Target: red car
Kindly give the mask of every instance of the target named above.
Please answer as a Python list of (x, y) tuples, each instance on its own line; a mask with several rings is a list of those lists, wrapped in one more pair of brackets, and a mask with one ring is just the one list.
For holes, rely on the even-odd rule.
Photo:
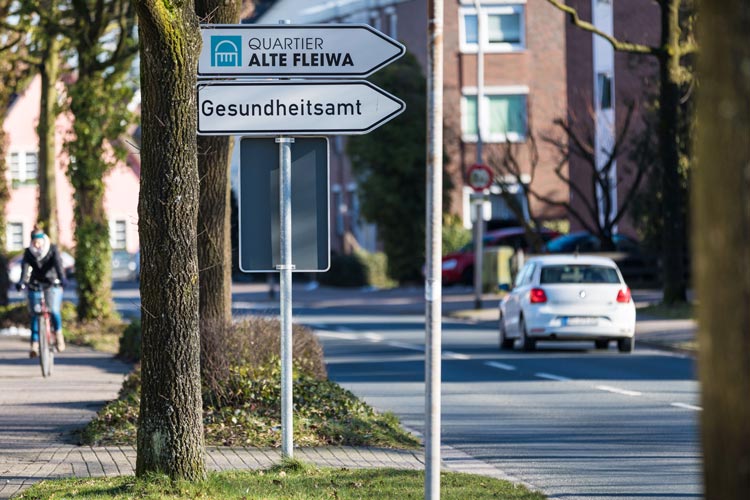
[[(445, 255), (442, 259), (442, 282), (446, 285), (462, 283), (469, 284), (473, 283), (474, 263), (474, 256), (473, 243), (469, 243), (458, 251)], [(531, 247), (526, 240), (525, 232), (522, 227), (510, 227), (487, 232), (484, 236), (483, 240), (485, 248), (504, 246), (520, 248), (526, 251)], [(542, 231), (542, 237), (545, 243), (561, 234), (545, 228)]]

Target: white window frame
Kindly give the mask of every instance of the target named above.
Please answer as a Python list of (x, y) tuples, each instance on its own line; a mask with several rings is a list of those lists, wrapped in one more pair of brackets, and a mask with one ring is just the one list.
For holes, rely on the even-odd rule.
[[(490, 97), (507, 95), (512, 96), (523, 96), (525, 100), (525, 112), (524, 121), (527, 128), (528, 124), (528, 102), (529, 87), (520, 85), (518, 86), (489, 86), (484, 88), (484, 97), (488, 105), (488, 101)], [(480, 126), (482, 141), (487, 143), (522, 142), (526, 141), (527, 129), (522, 135), (515, 132), (507, 134), (490, 134), (489, 113), (482, 113), (484, 119)], [(466, 143), (476, 143), (478, 139), (477, 134), (468, 134), (464, 132), (464, 121), (467, 117), (467, 113), (465, 97), (477, 96), (477, 87), (463, 87), (460, 103), (462, 141)]]
[[(110, 245), (113, 250), (126, 250), (128, 242), (128, 223), (127, 219), (120, 218), (116, 218), (110, 220)], [(118, 245), (117, 236), (117, 230), (118, 224), (122, 224), (124, 228), (124, 237), (122, 246)]]
[[(12, 185), (32, 185), (37, 183), (37, 178), (39, 166), (39, 156), (38, 151), (30, 150), (15, 150), (9, 152), (6, 160), (8, 167), (8, 171)], [(34, 174), (30, 176), (28, 170), (27, 155), (34, 155), (36, 158), (36, 170)], [(14, 158), (17, 168), (13, 168)]]
[[(24, 243), (25, 226), (23, 221), (8, 221), (6, 228), (6, 243), (7, 251), (14, 251), (23, 250), (25, 246)], [(12, 235), (13, 235), (12, 226), (20, 227), (20, 245), (14, 245)]]
[(388, 35), (393, 39), (397, 39), (397, 33), (398, 19), (397, 12), (395, 8), (391, 6), (385, 8), (385, 13), (387, 18), (389, 31)]
[[(505, 53), (520, 52), (526, 50), (526, 2), (522, 0), (516, 0), (512, 2), (494, 2), (490, 4), (485, 3), (481, 5), (482, 16), (478, 19), (480, 30), (483, 35), (482, 44), (484, 53)], [(509, 14), (519, 14), (520, 38), (519, 43), (512, 43), (502, 42), (490, 43), (487, 37), (488, 32), (488, 15), (507, 15)], [(476, 9), (471, 3), (459, 6), (459, 48), (462, 53), (477, 53), (478, 49), (477, 43), (466, 43), (465, 17), (471, 15), (477, 15)]]

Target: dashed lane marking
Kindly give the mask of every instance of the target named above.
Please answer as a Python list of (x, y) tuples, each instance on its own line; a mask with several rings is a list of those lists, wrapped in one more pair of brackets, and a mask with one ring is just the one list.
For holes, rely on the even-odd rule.
[(549, 380), (558, 381), (571, 381), (572, 379), (565, 377), (547, 373), (543, 372), (539, 372), (534, 374), (536, 377)]
[(516, 367), (514, 366), (503, 363), (492, 361), (490, 362), (486, 362), (485, 365), (488, 366), (499, 369), (507, 371), (512, 371), (516, 370)]
[(629, 390), (603, 385), (599, 385), (595, 388), (602, 391), (604, 391), (634, 397), (638, 396), (642, 396), (642, 393), (638, 391)]
[(697, 406), (684, 403), (675, 402), (670, 404), (671, 406), (684, 409), (688, 409), (698, 411), (703, 411), (702, 407)]

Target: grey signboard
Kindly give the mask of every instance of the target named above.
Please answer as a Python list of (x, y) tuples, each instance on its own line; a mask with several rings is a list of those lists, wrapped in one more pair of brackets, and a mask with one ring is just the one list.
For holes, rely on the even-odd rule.
[[(279, 145), (274, 138), (243, 138), (240, 143), (241, 155), (238, 198), (239, 210), (239, 267), (242, 272), (276, 272), (280, 261)], [(291, 147), (292, 165), (291, 183), (292, 241), (292, 263), (295, 267), (295, 272), (320, 272), (328, 270), (330, 265), (328, 139), (319, 137), (295, 138)]]

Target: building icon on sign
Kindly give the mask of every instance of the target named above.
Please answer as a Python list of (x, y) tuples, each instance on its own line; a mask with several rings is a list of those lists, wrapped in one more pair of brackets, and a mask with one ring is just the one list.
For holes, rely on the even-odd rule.
[(211, 36), (211, 65), (215, 67), (237, 67), (241, 66), (242, 54), (241, 46), (242, 46), (242, 36)]

